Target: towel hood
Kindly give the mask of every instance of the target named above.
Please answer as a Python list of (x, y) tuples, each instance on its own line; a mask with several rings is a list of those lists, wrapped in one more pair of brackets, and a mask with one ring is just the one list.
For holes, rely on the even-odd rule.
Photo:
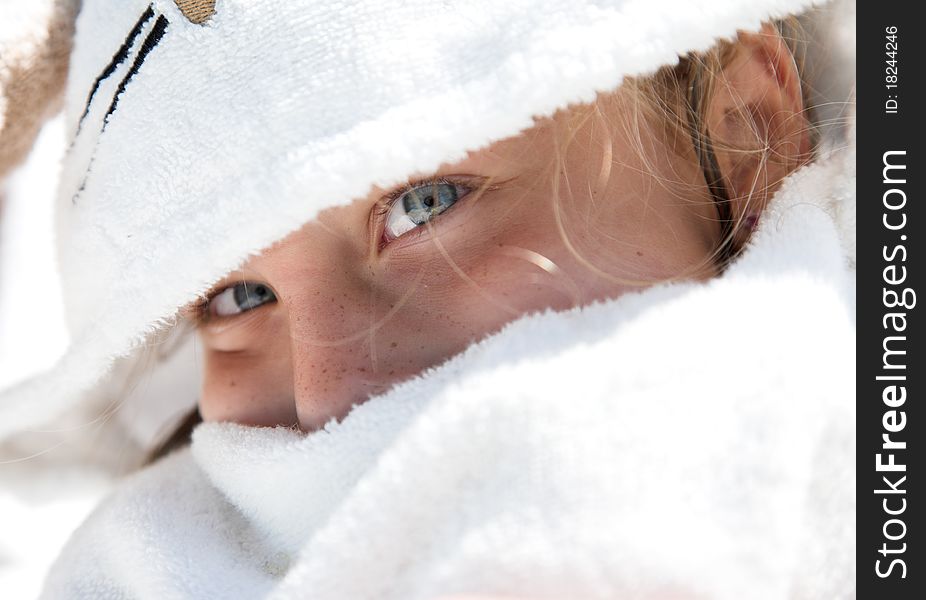
[(68, 149), (63, 162), (56, 208), (58, 255), (70, 338), (68, 350), (52, 369), (0, 392), (0, 436), (38, 425), (72, 405), (107, 373), (116, 358), (128, 355), (158, 329), (171, 323), (179, 309), (249, 257), (312, 219), (320, 210), (365, 196), (372, 185), (391, 186), (415, 172), (426, 172), (533, 125), (533, 119), (617, 87), (624, 77), (649, 73), (689, 51), (703, 50), (740, 29), (757, 29), (762, 20), (798, 13), (811, 3), (806, 0), (350, 0), (344, 2), (245, 0), (84, 0), (78, 19), (65, 101)]

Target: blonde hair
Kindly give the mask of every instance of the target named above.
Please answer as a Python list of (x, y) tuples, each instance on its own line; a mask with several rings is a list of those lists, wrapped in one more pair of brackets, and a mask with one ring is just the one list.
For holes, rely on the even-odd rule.
[[(649, 130), (660, 132), (667, 147), (684, 161), (697, 161), (714, 202), (721, 227), (720, 241), (703, 262), (673, 276), (656, 281), (619, 277), (604, 271), (583, 258), (575, 248), (561, 223), (560, 232), (567, 246), (581, 263), (607, 279), (628, 285), (649, 286), (658, 283), (683, 279), (713, 262), (721, 273), (742, 252), (743, 246), (735, 247), (734, 242), (741, 224), (733, 216), (732, 205), (742, 201), (747, 207), (756, 194), (769, 194), (775, 191), (783, 179), (768, 181), (764, 187), (751, 190), (742, 196), (732, 198), (718, 167), (715, 151), (717, 144), (707, 126), (708, 99), (712, 97), (737, 49), (737, 41), (722, 40), (706, 51), (689, 53), (681, 57), (677, 64), (664, 66), (649, 76), (626, 78), (619, 90), (630, 102), (632, 118), (622, 125), (630, 128), (628, 137), (649, 172), (655, 175), (658, 171), (648, 157), (647, 146), (652, 144), (641, 133), (643, 123), (650, 124)], [(811, 150), (808, 159), (812, 158), (819, 143), (819, 134), (810, 100), (811, 87), (807, 81), (807, 52), (810, 40), (807, 29), (796, 16), (769, 22), (782, 38), (793, 58), (801, 82), (802, 106), (801, 115), (807, 124)], [(563, 154), (577, 132), (589, 118), (605, 119), (596, 102), (586, 107), (577, 107), (575, 119), (571, 119), (559, 154)], [(769, 142), (755, 129), (755, 143), (737, 147), (723, 146), (722, 150), (754, 155), (762, 166), (773, 156)], [(553, 198), (559, 198), (560, 178), (557, 170), (553, 174)], [(609, 148), (605, 148), (602, 178), (606, 179)], [(662, 180), (661, 184), (685, 186), (683, 182)], [(598, 181), (597, 188), (603, 188), (603, 181)]]
[[(706, 114), (708, 102), (736, 51), (736, 42), (721, 40), (708, 51), (687, 53), (676, 66), (665, 66), (649, 77), (631, 81), (629, 85), (637, 91), (645, 114), (657, 115), (675, 138), (689, 137), (706, 182), (716, 204), (722, 229), (720, 242), (710, 257), (723, 270), (743, 249), (733, 247), (734, 236), (739, 225), (732, 216), (732, 202), (741, 200), (748, 206), (753, 194), (773, 192), (782, 180), (769, 181), (761, 190), (751, 190), (745, 196), (732, 197), (725, 185), (714, 152), (716, 143), (708, 129)], [(802, 111), (810, 138), (811, 157), (819, 144), (819, 132), (815, 126), (806, 69), (809, 35), (798, 18), (793, 16), (769, 22), (788, 47), (799, 76), (802, 98)], [(755, 130), (755, 145), (722, 148), (740, 153), (753, 153), (763, 165), (771, 153), (768, 141)]]

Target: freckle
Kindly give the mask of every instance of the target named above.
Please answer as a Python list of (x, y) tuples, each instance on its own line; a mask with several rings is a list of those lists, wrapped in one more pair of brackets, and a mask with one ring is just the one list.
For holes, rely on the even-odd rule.
[(366, 368), (362, 368), (362, 367), (357, 369), (358, 372), (364, 373), (366, 372)]
[(390, 347), (394, 348), (398, 346), (397, 342), (392, 342), (390, 345)]
[(236, 381), (232, 380), (229, 383), (230, 387), (236, 387)]
[(391, 376), (392, 376), (396, 373), (395, 372), (394, 370), (390, 371), (389, 371), (388, 375)]
[(322, 370), (321, 373), (324, 374), (328, 372), (328, 369), (326, 368)]
[(641, 251), (636, 251), (636, 255), (639, 256), (643, 256), (644, 253)]

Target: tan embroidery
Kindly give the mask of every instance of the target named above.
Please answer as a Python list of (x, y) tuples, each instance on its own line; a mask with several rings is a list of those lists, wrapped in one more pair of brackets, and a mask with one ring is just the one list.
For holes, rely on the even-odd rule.
[(215, 0), (174, 0), (176, 5), (188, 20), (195, 24), (202, 24), (215, 13)]

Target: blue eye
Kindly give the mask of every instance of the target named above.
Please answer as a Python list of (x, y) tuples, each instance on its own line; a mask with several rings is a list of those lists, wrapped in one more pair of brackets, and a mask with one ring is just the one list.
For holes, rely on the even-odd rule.
[(272, 290), (265, 284), (249, 282), (242, 282), (226, 288), (211, 298), (208, 303), (208, 311), (210, 315), (219, 317), (228, 316), (245, 312), (265, 304), (277, 301), (276, 297)]
[(417, 186), (405, 192), (394, 201), (387, 215), (384, 236), (387, 241), (394, 239), (413, 229), (426, 223), (446, 210), (466, 194), (469, 190), (462, 186), (444, 182), (435, 182)]

